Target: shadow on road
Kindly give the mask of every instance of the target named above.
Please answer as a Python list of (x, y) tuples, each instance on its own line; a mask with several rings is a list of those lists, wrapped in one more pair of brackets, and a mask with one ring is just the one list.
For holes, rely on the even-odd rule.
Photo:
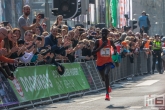
[(111, 106), (107, 106), (106, 108), (113, 109), (126, 109), (126, 107), (122, 106), (117, 106), (109, 105)]

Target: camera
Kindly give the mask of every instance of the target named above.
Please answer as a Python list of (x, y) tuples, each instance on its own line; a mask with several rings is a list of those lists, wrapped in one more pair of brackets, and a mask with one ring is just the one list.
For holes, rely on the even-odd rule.
[(10, 22), (6, 21), (4, 21), (1, 23), (5, 25), (3, 26), (8, 26), (6, 25)]
[(42, 38), (39, 36), (37, 36), (37, 40), (42, 41)]
[(44, 20), (44, 14), (38, 14), (42, 20), (43, 18)]

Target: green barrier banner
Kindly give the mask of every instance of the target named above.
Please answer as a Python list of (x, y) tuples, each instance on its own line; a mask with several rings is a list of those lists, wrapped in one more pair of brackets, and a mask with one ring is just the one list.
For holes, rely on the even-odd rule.
[(69, 93), (82, 90), (88, 89), (90, 88), (86, 78), (81, 67), (79, 63), (72, 63), (70, 64), (63, 64), (65, 67), (65, 72), (63, 76), (60, 76), (57, 71), (57, 67), (52, 65), (48, 65), (40, 66), (29, 67), (17, 68), (17, 69), (14, 74), (16, 78), (12, 81), (10, 81), (10, 84), (14, 91), (19, 101), (21, 102), (39, 99), (41, 98), (45, 98), (50, 96), (54, 96), (56, 95)]

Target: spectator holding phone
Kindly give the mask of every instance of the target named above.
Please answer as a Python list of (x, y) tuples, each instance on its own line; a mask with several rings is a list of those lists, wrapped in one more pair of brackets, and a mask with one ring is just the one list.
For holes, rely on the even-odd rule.
[(59, 47), (58, 44), (57, 35), (58, 37), (58, 28), (55, 26), (54, 25), (51, 29), (51, 34), (46, 37), (45, 38), (45, 46), (44, 47), (50, 46), (51, 53), (52, 52), (57, 54), (61, 54), (65, 55), (65, 51), (67, 48), (71, 43), (72, 42), (65, 42), (62, 47)]
[(54, 24), (56, 26), (61, 29), (62, 28), (61, 24), (62, 26), (63, 16), (62, 15), (58, 15)]
[(36, 23), (35, 23), (31, 25), (30, 26), (30, 21), (28, 17), (30, 14), (30, 6), (29, 5), (25, 5), (23, 8), (23, 16), (22, 14), (18, 20), (18, 24), (21, 31), (21, 39), (24, 39), (24, 34), (26, 30), (30, 30), (34, 28), (39, 25), (39, 24), (41, 17), (42, 16), (38, 15), (36, 17)]
[(42, 27), (44, 32), (47, 32), (47, 28), (46, 21), (49, 19), (45, 17), (44, 18), (41, 24)]

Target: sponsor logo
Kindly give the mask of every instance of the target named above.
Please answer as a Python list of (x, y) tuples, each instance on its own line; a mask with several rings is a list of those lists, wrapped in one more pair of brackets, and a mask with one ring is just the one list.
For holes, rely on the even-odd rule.
[(16, 78), (15, 76), (14, 79), (12, 82), (14, 85), (17, 91), (21, 97), (24, 97), (24, 94), (21, 87), (19, 82)]

